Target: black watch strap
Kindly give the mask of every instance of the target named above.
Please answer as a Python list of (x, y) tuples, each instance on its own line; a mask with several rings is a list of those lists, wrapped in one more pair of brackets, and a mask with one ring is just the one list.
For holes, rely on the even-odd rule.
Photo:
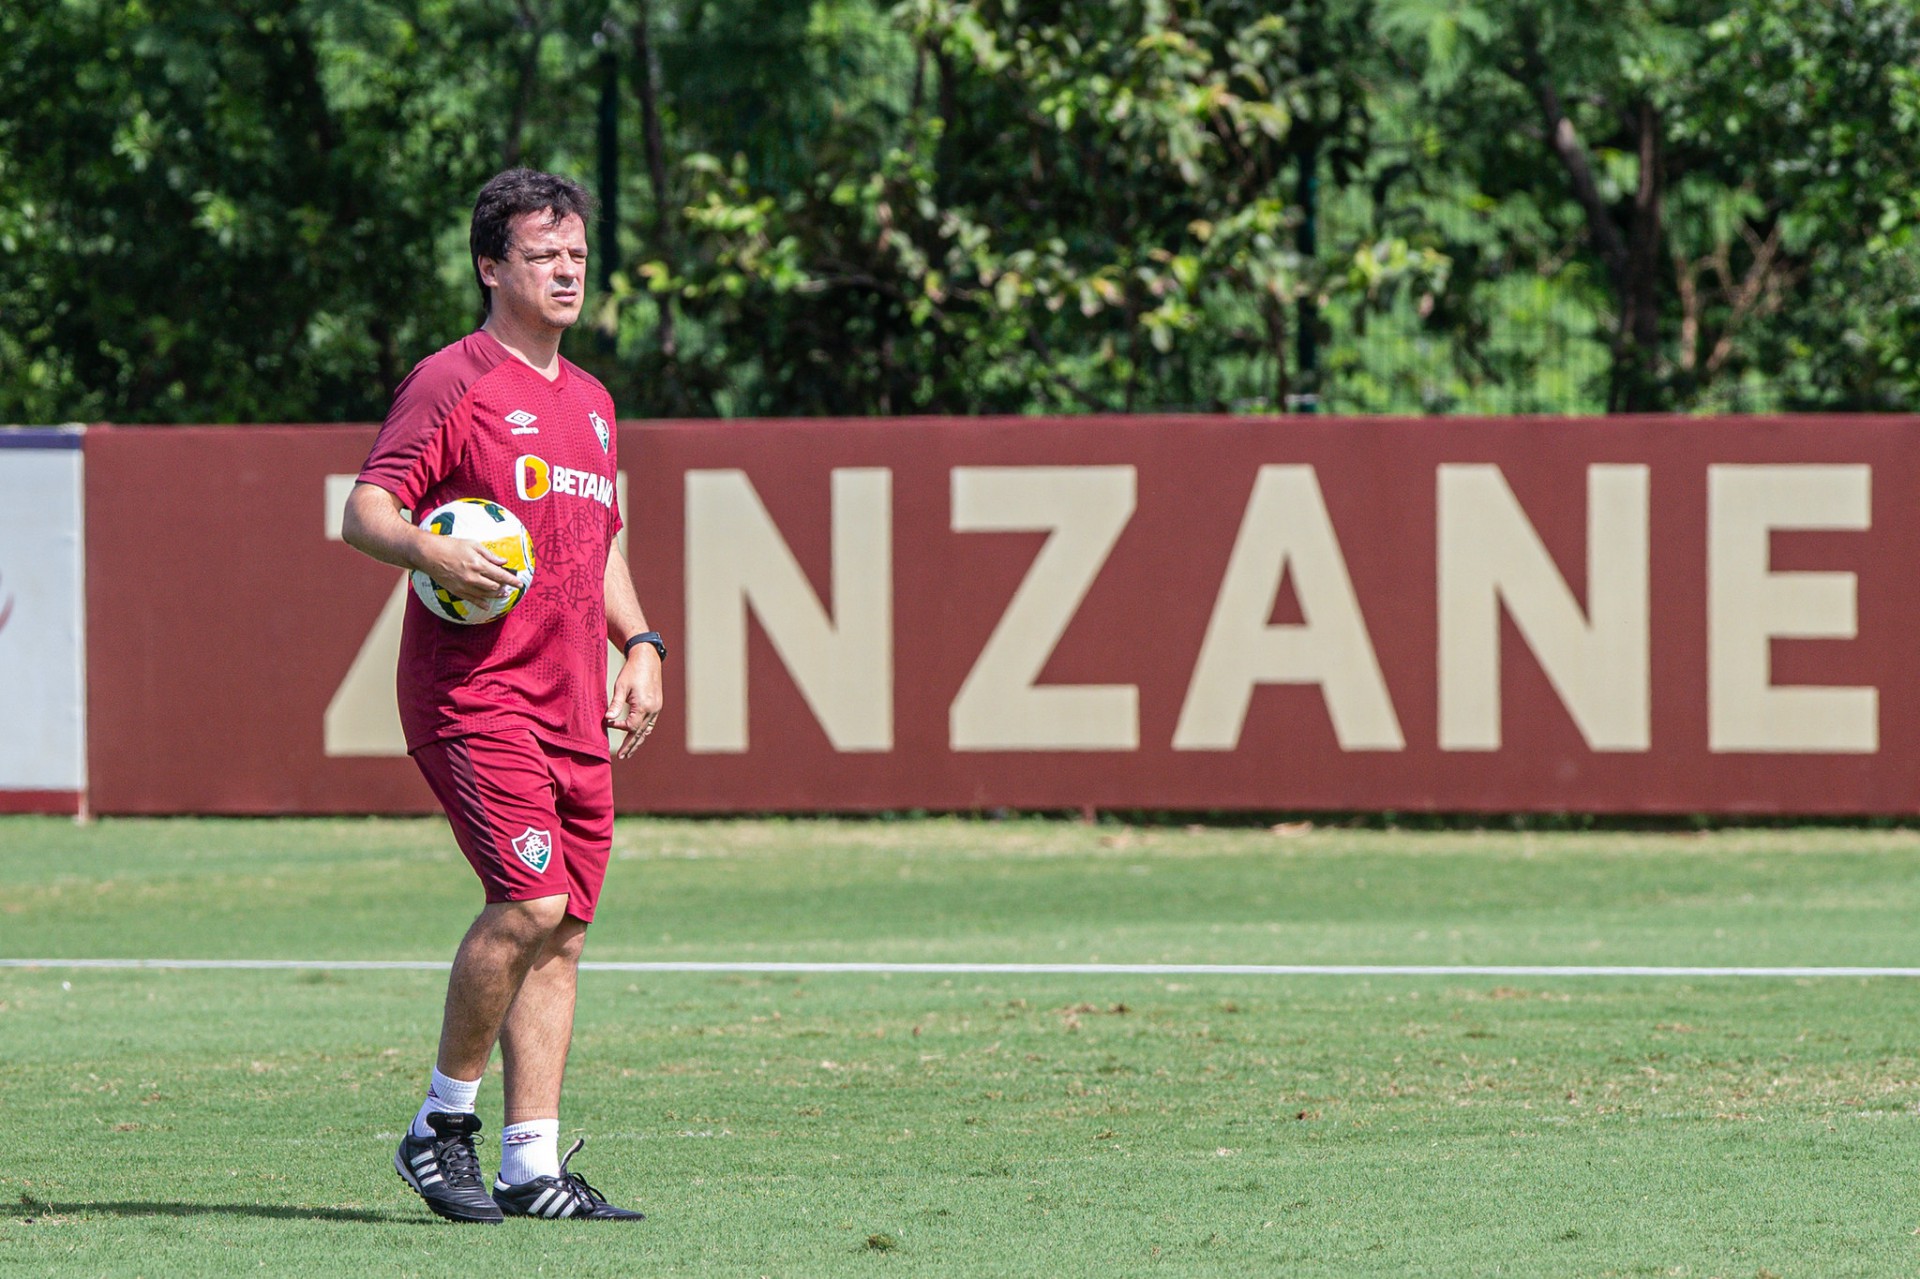
[(667, 657), (667, 647), (660, 633), (656, 631), (648, 631), (632, 636), (624, 642), (623, 650), (629, 658), (635, 646), (642, 643), (650, 644), (657, 652), (663, 663)]

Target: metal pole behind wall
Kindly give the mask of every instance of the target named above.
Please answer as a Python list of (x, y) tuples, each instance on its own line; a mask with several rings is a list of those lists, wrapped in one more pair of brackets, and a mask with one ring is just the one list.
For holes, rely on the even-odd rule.
[[(1299, 300), (1296, 328), (1297, 394), (1292, 397), (1294, 410), (1304, 413), (1318, 412), (1319, 404), (1319, 381), (1317, 339), (1319, 317), (1316, 299), (1310, 295)], [(1317, 140), (1310, 132), (1297, 157), (1297, 199), (1303, 212), (1296, 244), (1304, 263), (1310, 264), (1317, 255), (1317, 225), (1318, 151)]]
[(599, 282), (602, 291), (611, 291), (612, 277), (619, 260), (617, 235), (618, 221), (618, 57), (612, 31), (603, 31), (595, 36), (600, 48), (601, 85), (598, 126), (598, 190), (600, 205), (598, 243), (593, 255), (600, 263)]

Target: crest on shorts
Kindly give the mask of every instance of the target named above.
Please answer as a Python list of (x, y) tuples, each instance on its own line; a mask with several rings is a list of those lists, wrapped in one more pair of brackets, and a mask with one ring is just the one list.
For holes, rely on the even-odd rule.
[(552, 848), (550, 832), (530, 827), (521, 836), (512, 840), (512, 846), (517, 856), (536, 873), (544, 873), (549, 864)]
[(596, 412), (590, 410), (589, 417), (603, 451), (608, 451), (610, 447), (610, 433), (608, 423)]

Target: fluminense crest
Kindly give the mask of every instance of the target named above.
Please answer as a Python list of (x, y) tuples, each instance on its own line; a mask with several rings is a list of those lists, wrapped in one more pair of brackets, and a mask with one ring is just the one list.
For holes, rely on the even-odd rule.
[(550, 833), (545, 830), (528, 827), (521, 836), (512, 840), (512, 846), (517, 856), (536, 873), (544, 873), (549, 864), (552, 848)]

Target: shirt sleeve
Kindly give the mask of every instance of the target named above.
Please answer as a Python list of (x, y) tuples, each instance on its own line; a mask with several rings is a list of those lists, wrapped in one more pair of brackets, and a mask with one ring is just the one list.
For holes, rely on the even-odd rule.
[(407, 509), (417, 509), (421, 497), (457, 464), (465, 447), (471, 416), (467, 409), (468, 379), (442, 375), (431, 360), (422, 362), (402, 381), (358, 479), (393, 493)]

